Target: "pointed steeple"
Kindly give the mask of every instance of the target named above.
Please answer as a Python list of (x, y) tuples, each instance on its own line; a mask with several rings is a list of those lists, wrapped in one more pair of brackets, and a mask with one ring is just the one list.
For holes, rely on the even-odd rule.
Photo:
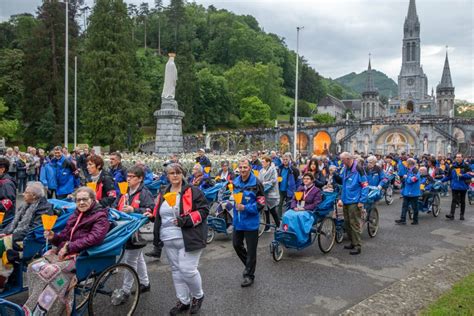
[(365, 92), (376, 92), (377, 90), (375, 88), (372, 76), (371, 59), (371, 54), (369, 54), (369, 62), (368, 66), (367, 75), (366, 87)]
[(446, 54), (445, 61), (443, 71), (441, 81), (437, 88), (453, 88), (453, 86), (451, 76), (449, 62), (448, 57), (448, 53), (446, 50)]
[(409, 20), (413, 21), (418, 20), (417, 12), (416, 9), (416, 5), (415, 0), (410, 0), (408, 12), (406, 19)]

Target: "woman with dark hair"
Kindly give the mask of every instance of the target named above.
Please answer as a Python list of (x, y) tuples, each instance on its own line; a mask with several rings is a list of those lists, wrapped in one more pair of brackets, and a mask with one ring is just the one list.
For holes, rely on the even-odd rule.
[(298, 188), (296, 192), (303, 192), (303, 196), (301, 201), (297, 201), (294, 196), (291, 202), (291, 209), (296, 211), (303, 210), (313, 211), (319, 204), (322, 200), (322, 195), (320, 189), (314, 185), (314, 178), (312, 173), (308, 172), (303, 175), (303, 185)]
[(201, 190), (197, 187), (186, 184), (183, 179), (184, 172), (180, 164), (172, 163), (165, 168), (170, 184), (165, 190), (165, 194), (159, 194), (153, 213), (149, 212), (145, 213), (154, 223), (155, 234), (159, 234), (160, 239), (164, 244), (164, 248), (171, 268), (176, 294), (178, 301), (175, 307), (170, 310), (170, 315), (175, 315), (189, 311), (194, 314), (200, 310), (204, 297), (201, 276), (198, 270), (199, 261), (203, 250), (206, 246), (207, 228), (207, 218), (209, 211), (207, 200)]
[[(92, 188), (95, 186), (95, 191), (97, 200), (102, 206), (107, 207), (112, 205), (117, 197), (114, 185), (114, 181), (112, 177), (108, 173), (103, 170), (104, 165), (104, 161), (101, 157), (97, 155), (87, 157), (88, 182), (88, 186)], [(91, 186), (90, 183), (94, 183)]]
[(311, 173), (314, 179), (314, 185), (320, 189), (321, 189), (327, 184), (327, 180), (324, 174), (323, 173), (324, 167), (320, 168), (320, 163), (317, 159), (313, 158), (308, 163), (307, 173)]
[[(117, 198), (113, 205), (117, 210), (128, 213), (141, 213), (150, 212), (154, 205), (153, 197), (149, 190), (144, 185), (144, 180), (145, 172), (140, 166), (132, 166), (127, 172), (128, 192)], [(140, 293), (144, 293), (150, 291), (150, 284), (146, 265), (143, 254), (143, 249), (146, 245), (146, 242), (142, 243), (135, 243), (130, 239), (125, 246), (122, 262), (127, 264), (134, 268), (138, 275), (140, 283)], [(133, 284), (133, 277), (128, 271), (124, 277), (122, 289), (116, 289), (117, 293), (113, 293), (116, 300), (112, 301), (116, 306), (123, 303), (129, 298)]]

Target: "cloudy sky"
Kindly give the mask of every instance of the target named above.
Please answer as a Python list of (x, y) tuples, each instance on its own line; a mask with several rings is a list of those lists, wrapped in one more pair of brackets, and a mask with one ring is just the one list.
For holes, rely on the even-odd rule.
[[(351, 72), (360, 72), (367, 68), (368, 54), (372, 53), (372, 67), (383, 72), (396, 81), (401, 67), (401, 49), (403, 22), (407, 13), (409, 0), (265, 0), (195, 0), (205, 6), (212, 5), (232, 11), (238, 14), (249, 14), (255, 16), (265, 31), (277, 34), (285, 39), (290, 49), (296, 49), (296, 26), (304, 26), (304, 30), (300, 33), (300, 52), (316, 70), (326, 77), (336, 78)], [(428, 77), (429, 90), (437, 85), (441, 78), (447, 44), (453, 82), (456, 88), (456, 98), (474, 102), (474, 0), (416, 0), (417, 10), (421, 25), (422, 57), (421, 61), (425, 72)], [(34, 12), (42, 0), (0, 0), (0, 20), (6, 20), (10, 14), (25, 12)], [(127, 2), (139, 3), (143, 0), (129, 0)], [(153, 6), (154, 0), (144, 0)]]

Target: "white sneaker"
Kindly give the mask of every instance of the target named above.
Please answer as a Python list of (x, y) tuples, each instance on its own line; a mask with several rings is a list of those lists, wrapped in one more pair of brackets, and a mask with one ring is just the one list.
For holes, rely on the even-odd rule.
[(112, 295), (111, 298), (111, 304), (114, 306), (118, 306), (125, 303), (129, 298), (130, 296), (130, 294), (125, 292), (123, 289), (117, 289), (115, 290), (114, 290)]

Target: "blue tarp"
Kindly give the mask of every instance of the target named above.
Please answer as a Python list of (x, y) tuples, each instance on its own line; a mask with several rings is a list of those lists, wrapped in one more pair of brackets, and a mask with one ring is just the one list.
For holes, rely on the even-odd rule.
[(308, 240), (309, 234), (314, 222), (314, 216), (310, 212), (306, 211), (295, 211), (291, 209), (285, 212), (282, 219), (283, 227), (288, 224), (288, 231), (295, 233), (298, 241), (298, 246), (305, 244)]
[(112, 209), (109, 209), (109, 220), (114, 221), (117, 225), (109, 231), (102, 244), (88, 249), (86, 252), (88, 256), (101, 256), (120, 255), (123, 246), (132, 235), (136, 231), (142, 226), (146, 224), (149, 220), (148, 218), (140, 214), (133, 213), (129, 214)]
[(203, 190), (203, 192), (205, 196), (208, 201), (215, 201), (217, 197), (217, 195), (219, 191), (220, 190), (227, 185), (227, 182), (217, 182), (213, 187)]

